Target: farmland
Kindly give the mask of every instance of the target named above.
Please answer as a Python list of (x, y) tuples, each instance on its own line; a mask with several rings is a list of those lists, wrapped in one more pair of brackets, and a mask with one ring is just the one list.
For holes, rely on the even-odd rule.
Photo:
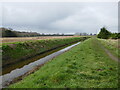
[(40, 40), (51, 39), (55, 39), (59, 38), (57, 39), (61, 38), (61, 39), (75, 37), (80, 37), (78, 36), (41, 36), (39, 37), (18, 37), (4, 38), (0, 38), (1, 41), (2, 39), (2, 43), (7, 43), (16, 42), (20, 42), (29, 41)]
[[(98, 39), (94, 38), (91, 38), (83, 42), (77, 46), (59, 56), (48, 62), (42, 67), (39, 70), (24, 78), (21, 79), (23, 80), (19, 82), (11, 85), (10, 84), (9, 88), (118, 88), (118, 63), (110, 58), (106, 53), (100, 46), (100, 42)], [(105, 46), (104, 43), (103, 45)]]

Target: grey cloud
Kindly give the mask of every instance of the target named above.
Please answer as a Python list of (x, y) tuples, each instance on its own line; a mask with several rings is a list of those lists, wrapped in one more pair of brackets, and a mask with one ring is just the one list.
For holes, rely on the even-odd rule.
[(71, 33), (78, 32), (97, 33), (95, 32), (100, 30), (99, 29), (103, 26), (107, 26), (112, 32), (116, 32), (117, 30), (118, 25), (117, 20), (118, 20), (117, 3), (4, 3), (3, 8), (3, 26), (8, 27), (10, 27), (14, 29), (23, 30), (31, 30), (39, 32), (48, 32), (48, 33), (52, 32)]

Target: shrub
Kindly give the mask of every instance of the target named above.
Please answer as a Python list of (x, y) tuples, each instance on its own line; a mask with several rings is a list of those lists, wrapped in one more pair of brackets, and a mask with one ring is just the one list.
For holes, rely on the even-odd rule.
[(101, 27), (101, 30), (97, 37), (100, 38), (104, 39), (108, 39), (111, 35), (111, 31), (110, 33), (104, 26), (102, 29)]

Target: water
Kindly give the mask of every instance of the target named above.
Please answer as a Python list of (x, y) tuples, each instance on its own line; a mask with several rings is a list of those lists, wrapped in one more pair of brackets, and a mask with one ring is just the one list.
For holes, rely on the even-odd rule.
[(67, 46), (62, 46), (64, 47), (60, 47), (58, 48), (44, 53), (36, 56), (35, 57), (24, 60), (19, 61), (13, 64), (7, 65), (6, 67), (2, 68), (2, 75), (9, 73), (13, 70), (17, 69), (18, 68), (22, 68), (23, 66), (35, 61), (40, 59), (53, 53), (62, 49), (66, 47)]
[(72, 45), (58, 51), (48, 55), (48, 56), (43, 57), (43, 58), (36, 60), (36, 58), (32, 60), (34, 61), (28, 64), (23, 66), (23, 67), (12, 70), (11, 72), (4, 75), (0, 76), (0, 79), (2, 79), (2, 82), (0, 82), (0, 87), (2, 84), (3, 87), (8, 83), (12, 81), (14, 79), (25, 74), (26, 73), (36, 67), (43, 64), (48, 61), (61, 54), (75, 46), (81, 43), (79, 42), (77, 43)]

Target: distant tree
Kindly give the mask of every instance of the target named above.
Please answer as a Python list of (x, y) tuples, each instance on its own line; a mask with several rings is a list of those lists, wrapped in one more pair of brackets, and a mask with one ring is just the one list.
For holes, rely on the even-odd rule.
[(120, 37), (120, 33), (112, 33), (111, 38), (114, 39), (119, 39)]
[(90, 33), (90, 36), (92, 36), (92, 33)]
[(63, 36), (64, 36), (64, 33), (60, 34)]
[(83, 36), (87, 36), (88, 34), (87, 33), (83, 33)]
[(44, 36), (46, 34), (42, 33), (41, 35)]
[(74, 35), (75, 35), (77, 36), (81, 34), (78, 32), (77, 31)]
[(117, 37), (118, 35), (118, 39), (120, 39), (120, 33), (118, 33)]
[(107, 39), (111, 36), (111, 32), (110, 32), (104, 27), (102, 28), (101, 29), (101, 30), (97, 36), (98, 38)]
[(4, 28), (2, 28), (2, 37), (17, 37), (16, 33), (14, 32), (10, 29), (11, 30)]

